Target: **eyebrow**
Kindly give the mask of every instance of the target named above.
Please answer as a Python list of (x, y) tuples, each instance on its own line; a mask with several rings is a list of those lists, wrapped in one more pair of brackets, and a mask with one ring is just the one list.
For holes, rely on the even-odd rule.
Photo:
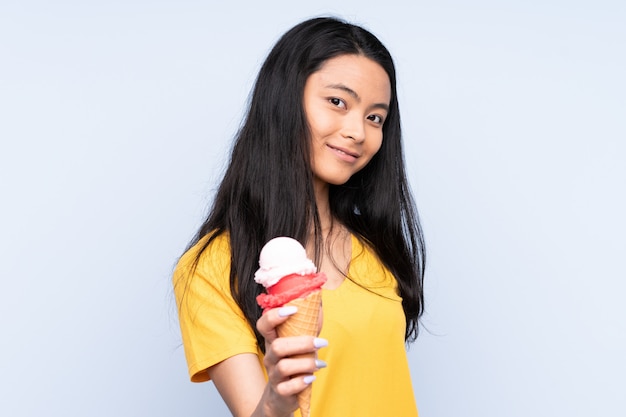
[[(345, 92), (351, 96), (360, 103), (361, 99), (357, 92), (347, 86), (343, 84), (331, 84), (326, 86), (326, 88), (335, 89), (340, 90)], [(373, 108), (380, 108), (388, 112), (389, 112), (389, 105), (385, 103), (376, 103), (371, 106)]]

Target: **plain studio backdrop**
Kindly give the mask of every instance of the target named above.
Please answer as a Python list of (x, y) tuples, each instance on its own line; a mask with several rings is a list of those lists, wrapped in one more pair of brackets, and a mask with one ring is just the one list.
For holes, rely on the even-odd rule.
[(313, 16), (336, 15), (368, 27), (388, 46), (397, 63), (407, 165), (428, 243), (427, 306), (420, 338), (409, 350), (414, 390), (422, 417), (626, 416), (625, 214), (626, 210), (626, 10), (624, 1), (342, 1), (294, 2), (140, 1), (3, 1), (0, 5), (0, 279), (0, 416), (228, 416), (212, 384), (189, 383), (169, 280), (173, 266), (200, 223), (221, 174), (258, 68), (275, 40), (294, 24)]

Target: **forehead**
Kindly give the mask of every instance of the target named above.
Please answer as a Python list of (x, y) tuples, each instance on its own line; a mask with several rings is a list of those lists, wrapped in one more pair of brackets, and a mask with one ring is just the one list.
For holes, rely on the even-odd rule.
[(318, 88), (326, 88), (335, 85), (343, 85), (353, 90), (362, 98), (379, 102), (389, 103), (391, 98), (391, 87), (388, 75), (381, 65), (369, 58), (362, 55), (341, 55), (330, 59), (324, 62), (320, 69), (312, 74), (307, 81), (307, 85), (312, 84)]

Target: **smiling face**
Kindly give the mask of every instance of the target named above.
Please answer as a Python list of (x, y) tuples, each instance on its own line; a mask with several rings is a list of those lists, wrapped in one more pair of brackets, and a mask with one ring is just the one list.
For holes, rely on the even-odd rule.
[(339, 185), (348, 181), (351, 176), (366, 166), (381, 147), (383, 138), (383, 125), (388, 112), (391, 95), (391, 88), (388, 75), (378, 63), (362, 55), (340, 55), (325, 62), (322, 67), (307, 79), (304, 90), (304, 108), (308, 123), (311, 137), (311, 165), (317, 190), (326, 187), (330, 184)]

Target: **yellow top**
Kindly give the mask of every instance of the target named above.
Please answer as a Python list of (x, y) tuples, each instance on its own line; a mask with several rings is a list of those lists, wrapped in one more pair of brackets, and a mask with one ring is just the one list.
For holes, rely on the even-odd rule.
[[(328, 367), (317, 371), (312, 393), (311, 412), (313, 417), (380, 416), (414, 417), (418, 415), (414, 397), (404, 343), (405, 319), (395, 279), (370, 249), (352, 236), (352, 255), (347, 278), (336, 290), (323, 290), (323, 327), (320, 337), (329, 340), (329, 346), (318, 351), (319, 358), (327, 362)], [(192, 248), (181, 258), (174, 274), (174, 286), (179, 309), (179, 316), (183, 341), (191, 380), (195, 382), (209, 381), (207, 368), (238, 353), (256, 353), (263, 367), (263, 359), (252, 330), (231, 295), (229, 286), (230, 253), (227, 235), (222, 235), (215, 240), (203, 254), (192, 279), (188, 281), (187, 276), (200, 244)]]

